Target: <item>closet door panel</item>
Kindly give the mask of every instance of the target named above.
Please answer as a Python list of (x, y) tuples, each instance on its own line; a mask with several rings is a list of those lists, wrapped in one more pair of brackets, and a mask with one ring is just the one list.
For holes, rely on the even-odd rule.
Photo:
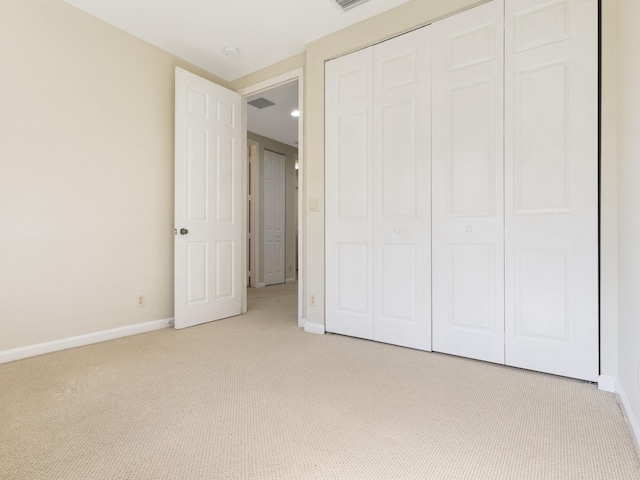
[(431, 60), (430, 27), (426, 27), (374, 46), (374, 94), (373, 209), (374, 340), (425, 350), (431, 350), (430, 295), (430, 137)]
[(433, 154), (432, 161), (433, 219), (433, 350), (504, 364), (504, 244), (503, 221), (503, 37), (503, 1), (495, 0), (433, 24)]
[(597, 0), (560, 0), (551, 2), (536, 0), (509, 0), (506, 7), (505, 133), (506, 279), (506, 361), (509, 365), (593, 381), (598, 377), (598, 90)]
[(373, 225), (371, 145), (372, 141), (373, 87), (372, 75), (373, 49), (369, 48), (326, 63), (326, 205), (326, 331), (369, 339), (373, 339), (373, 251), (372, 232)]

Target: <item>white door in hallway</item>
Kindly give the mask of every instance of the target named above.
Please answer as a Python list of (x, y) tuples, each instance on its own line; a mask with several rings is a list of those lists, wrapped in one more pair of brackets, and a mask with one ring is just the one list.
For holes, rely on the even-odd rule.
[(242, 177), (244, 157), (242, 146), (241, 96), (182, 69), (176, 68), (175, 159), (175, 328), (183, 328), (239, 314), (242, 308), (243, 280), (245, 274), (242, 270), (242, 232), (243, 224)]
[(432, 27), (433, 43), (433, 155), (432, 159), (433, 297), (433, 350), (493, 362), (504, 363), (504, 248), (503, 205), (503, 0), (493, 1), (434, 23)]
[(264, 150), (264, 276), (266, 285), (285, 283), (285, 156), (268, 150)]
[(593, 381), (598, 378), (598, 4), (597, 0), (562, 0), (550, 2), (537, 0), (510, 0), (506, 2), (505, 85), (505, 131), (506, 325), (506, 364), (519, 367)]

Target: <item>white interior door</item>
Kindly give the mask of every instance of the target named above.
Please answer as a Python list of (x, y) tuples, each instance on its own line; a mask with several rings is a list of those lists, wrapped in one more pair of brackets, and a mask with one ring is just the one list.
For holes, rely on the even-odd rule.
[(285, 156), (268, 150), (264, 150), (264, 261), (265, 269), (264, 273), (266, 285), (280, 284), (285, 282)]
[(598, 375), (598, 6), (597, 0), (560, 0), (551, 2), (536, 0), (511, 0), (506, 3), (505, 145), (506, 277), (506, 363), (514, 366), (594, 381)]
[(503, 214), (503, 0), (494, 0), (488, 3), (433, 23), (433, 155), (432, 162), (433, 220), (433, 350), (493, 362), (504, 363), (504, 239)]
[(242, 177), (244, 157), (242, 137), (241, 96), (177, 67), (176, 72), (175, 192), (175, 328), (182, 328), (235, 315), (241, 314), (244, 273), (242, 269), (243, 250), (242, 245), (243, 224)]
[(430, 193), (431, 121), (431, 27), (425, 27), (374, 46), (373, 187), (373, 214), (374, 340), (424, 350), (431, 350), (431, 268)]
[(373, 130), (373, 48), (368, 48), (327, 62), (325, 66), (326, 82), (325, 178), (326, 182), (326, 331), (368, 339), (373, 339), (373, 175), (373, 162), (371, 162)]

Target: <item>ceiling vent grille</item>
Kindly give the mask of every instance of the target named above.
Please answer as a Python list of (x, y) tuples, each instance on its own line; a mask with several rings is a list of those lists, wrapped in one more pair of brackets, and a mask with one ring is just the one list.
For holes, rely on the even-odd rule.
[(261, 97), (248, 102), (246, 102), (250, 105), (259, 109), (262, 109), (276, 104), (262, 97)]
[(333, 0), (335, 3), (345, 11), (346, 11), (359, 5), (369, 0)]

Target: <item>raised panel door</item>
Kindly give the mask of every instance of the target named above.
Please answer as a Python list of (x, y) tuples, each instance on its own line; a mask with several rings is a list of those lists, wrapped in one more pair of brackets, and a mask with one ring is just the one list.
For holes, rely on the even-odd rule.
[(374, 65), (373, 180), (373, 219), (374, 340), (431, 351), (430, 254), (431, 239), (430, 222), (430, 182), (431, 132), (430, 120), (431, 98), (431, 50), (430, 27), (425, 27), (374, 46)]
[(325, 136), (326, 272), (326, 331), (373, 340), (373, 181), (371, 160), (373, 131), (373, 48), (368, 48), (328, 62), (325, 66), (326, 86), (325, 106), (326, 126)]
[(244, 274), (240, 273), (242, 258), (242, 142), (241, 97), (235, 93), (181, 69), (176, 68), (176, 119), (175, 204), (175, 328), (183, 328), (241, 313)]
[(505, 138), (506, 316), (506, 363), (514, 366), (593, 381), (598, 377), (598, 33), (598, 0), (510, 0), (506, 5)]
[(433, 155), (432, 159), (433, 297), (433, 350), (442, 352), (504, 364), (504, 240), (503, 217), (503, 38), (503, 1), (493, 1), (433, 24)]

